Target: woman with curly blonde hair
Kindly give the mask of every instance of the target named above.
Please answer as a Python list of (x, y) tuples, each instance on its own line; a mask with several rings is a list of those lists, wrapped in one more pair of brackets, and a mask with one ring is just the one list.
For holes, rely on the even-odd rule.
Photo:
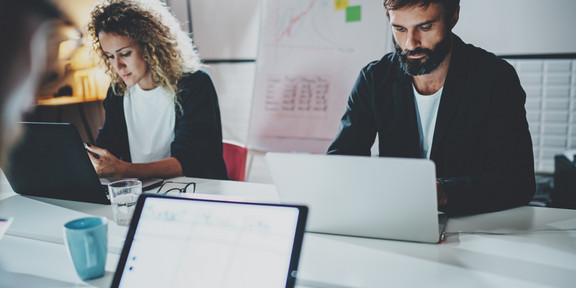
[(180, 27), (178, 22), (165, 5), (158, 1), (108, 0), (96, 5), (92, 11), (88, 30), (93, 42), (93, 47), (111, 78), (111, 84), (103, 104), (105, 111), (105, 122), (98, 135), (95, 145), (86, 144), (92, 163), (100, 177), (135, 177), (143, 179), (152, 177), (165, 178), (180, 176), (220, 179), (228, 179), (222, 153), (222, 132), (218, 100), (214, 86), (208, 74), (201, 70), (201, 63), (190, 38)]

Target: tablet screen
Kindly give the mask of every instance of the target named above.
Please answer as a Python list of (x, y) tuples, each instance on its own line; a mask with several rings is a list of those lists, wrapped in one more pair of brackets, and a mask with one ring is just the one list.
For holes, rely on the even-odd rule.
[(302, 239), (306, 214), (305, 207), (297, 206), (228, 202), (152, 196), (140, 200), (128, 236), (115, 277), (113, 287), (176, 287), (292, 287)]

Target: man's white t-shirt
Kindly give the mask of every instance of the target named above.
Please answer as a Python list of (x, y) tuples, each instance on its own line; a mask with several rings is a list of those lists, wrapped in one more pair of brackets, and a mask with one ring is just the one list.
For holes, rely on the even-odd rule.
[(124, 98), (124, 109), (128, 135), (129, 146), (131, 155), (132, 163), (144, 163), (156, 161), (170, 157), (170, 145), (174, 139), (175, 109), (174, 103), (170, 94), (167, 90), (160, 86), (150, 90), (143, 90), (137, 84), (129, 88)]
[(422, 152), (421, 157), (430, 159), (430, 155), (434, 134), (436, 121), (443, 87), (433, 94), (431, 95), (420, 95), (413, 84), (413, 89), (415, 97), (420, 135), (420, 151)]

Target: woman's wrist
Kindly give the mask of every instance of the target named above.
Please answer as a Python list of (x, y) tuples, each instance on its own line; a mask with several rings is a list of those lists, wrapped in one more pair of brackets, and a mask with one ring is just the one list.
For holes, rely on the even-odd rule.
[(132, 176), (129, 176), (132, 169), (131, 170), (132, 163), (130, 163), (122, 161), (118, 161), (118, 165), (115, 166), (115, 168), (114, 177), (119, 178), (127, 178)]

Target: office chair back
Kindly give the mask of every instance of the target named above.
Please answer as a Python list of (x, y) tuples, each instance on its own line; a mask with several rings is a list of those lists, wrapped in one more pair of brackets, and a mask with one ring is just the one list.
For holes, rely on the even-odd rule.
[(246, 171), (247, 154), (248, 150), (244, 145), (231, 141), (223, 140), (223, 156), (227, 169), (228, 176), (230, 180), (239, 181), (245, 181)]

